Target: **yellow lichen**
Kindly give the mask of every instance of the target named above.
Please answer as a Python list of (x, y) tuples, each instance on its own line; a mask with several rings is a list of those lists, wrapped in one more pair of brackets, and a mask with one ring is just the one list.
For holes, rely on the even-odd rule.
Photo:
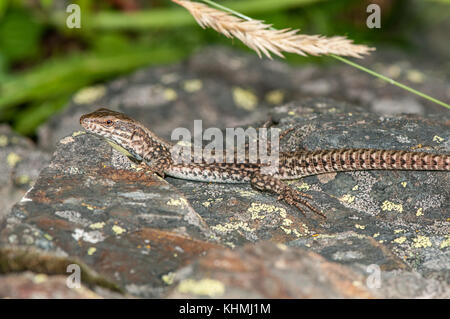
[(206, 201), (201, 204), (205, 207), (209, 207), (211, 204), (211, 202), (207, 201)]
[(183, 83), (183, 87), (185, 91), (190, 92), (194, 92), (200, 90), (203, 86), (203, 84), (201, 80), (195, 79), (190, 79), (192, 80), (187, 80)]
[(143, 167), (139, 165), (137, 165), (133, 163), (132, 165), (131, 163), (131, 168), (138, 172), (144, 169), (143, 168)]
[(238, 87), (234, 87), (232, 92), (233, 98), (234, 101), (237, 107), (250, 111), (254, 110), (257, 106), (258, 100), (257, 96), (252, 92), (250, 90), (246, 90)]
[(88, 87), (80, 90), (78, 93), (76, 93), (73, 99), (75, 103), (80, 104), (85, 104), (92, 103), (104, 96), (106, 92), (106, 88), (102, 85), (98, 85), (96, 86)]
[(174, 281), (175, 277), (175, 274), (172, 272), (170, 272), (162, 276), (162, 278), (163, 282), (167, 284), (168, 285), (172, 285)]
[(31, 178), (29, 176), (25, 175), (20, 175), (17, 179), (17, 183), (23, 185), (28, 184), (31, 180)]
[(422, 248), (431, 247), (432, 245), (431, 241), (428, 237), (419, 235), (418, 237), (413, 239), (414, 243), (414, 245), (412, 245), (416, 248)]
[(401, 69), (400, 66), (396, 65), (390, 65), (386, 70), (387, 73), (389, 77), (394, 78), (398, 78), (400, 75), (402, 71), (402, 67)]
[(355, 228), (364, 230), (366, 227), (365, 225), (355, 224)]
[[(254, 210), (252, 211), (251, 212), (251, 218), (252, 220), (259, 219), (261, 220), (265, 218), (267, 216), (261, 215), (260, 216), (259, 211)], [(250, 209), (249, 210), (250, 212)]]
[(95, 206), (89, 204), (83, 203), (81, 205), (85, 207), (89, 210), (94, 210), (95, 208)]
[(407, 186), (407, 182), (401, 182), (401, 185), (405, 188)]
[(92, 255), (96, 252), (96, 248), (94, 247), (90, 247), (87, 252), (87, 254), (91, 256)]
[(239, 193), (241, 196), (246, 197), (251, 197), (255, 196), (256, 192), (252, 191), (240, 190)]
[(292, 230), (288, 228), (286, 228), (282, 226), (280, 226), (280, 227), (285, 233), (289, 235), (290, 233), (291, 235)]
[(400, 213), (404, 212), (403, 211), (403, 207), (402, 204), (396, 204), (387, 200), (383, 202), (381, 209), (384, 211), (396, 211)]
[(117, 235), (119, 235), (127, 231), (126, 230), (126, 229), (123, 228), (117, 225), (113, 225), (115, 226), (112, 226), (112, 231)]
[(168, 101), (173, 101), (177, 99), (178, 95), (176, 91), (175, 90), (170, 88), (165, 88), (163, 92), (164, 98)]
[(223, 224), (218, 224), (211, 227), (214, 230), (222, 233), (226, 233), (240, 229), (244, 230), (245, 231), (252, 232), (255, 230), (248, 226), (247, 222), (238, 221), (240, 222), (227, 223)]
[(405, 236), (401, 236), (403, 237), (399, 237), (393, 240), (393, 242), (400, 244), (404, 243), (407, 239)]
[(279, 90), (272, 90), (266, 94), (265, 98), (268, 103), (275, 104), (275, 105), (278, 104), (282, 103), (284, 98), (284, 94), (283, 91)]
[(450, 246), (450, 236), (446, 236), (447, 239), (446, 239), (443, 241), (442, 242), (440, 245), (440, 249), (443, 249)]
[(406, 76), (408, 80), (414, 83), (422, 83), (424, 80), (424, 74), (421, 72), (417, 70), (408, 70)]
[(433, 141), (437, 143), (440, 143), (445, 140), (441, 137), (436, 135), (433, 137)]
[(182, 198), (178, 198), (180, 199), (170, 199), (166, 204), (170, 206), (174, 206), (185, 207), (187, 206), (187, 202), (186, 199)]
[(309, 190), (310, 188), (310, 186), (306, 183), (305, 182), (300, 185), (296, 187), (298, 188), (296, 189), (301, 190)]
[(21, 157), (17, 154), (13, 152), (12, 152), (8, 154), (7, 158), (7, 162), (10, 167), (14, 167), (21, 159)]
[(260, 203), (253, 203), (252, 202), (251, 207), (249, 207), (247, 211), (251, 213), (259, 213), (262, 211), (269, 213), (279, 213), (281, 217), (285, 218), (287, 214), (285, 209), (283, 208), (272, 205)]
[(32, 279), (35, 284), (40, 284), (46, 281), (47, 281), (48, 277), (46, 274), (41, 273), (34, 275)]
[(5, 135), (0, 135), (0, 147), (4, 147), (4, 146), (8, 145), (8, 137)]
[(417, 213), (416, 211), (416, 216), (422, 216), (423, 214), (423, 208), (418, 208)]
[(222, 282), (212, 279), (207, 278), (203, 279), (197, 280), (192, 279), (188, 279), (181, 281), (177, 288), (178, 292), (183, 293), (196, 295), (201, 296), (216, 297), (224, 294), (225, 290), (225, 286)]
[(98, 223), (94, 223), (90, 225), (89, 224), (89, 228), (94, 229), (101, 229), (105, 226), (105, 222), (96, 222)]
[(302, 237), (303, 236), (298, 230), (294, 228), (295, 229), (292, 229), (293, 232), (296, 237)]
[(355, 196), (354, 196), (350, 194), (346, 194), (340, 198), (339, 199), (340, 201), (348, 203), (352, 203), (355, 199)]

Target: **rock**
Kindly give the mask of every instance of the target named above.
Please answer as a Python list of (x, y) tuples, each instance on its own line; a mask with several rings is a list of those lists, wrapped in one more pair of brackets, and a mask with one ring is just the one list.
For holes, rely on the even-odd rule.
[(5, 226), (0, 236), (0, 242), (13, 245), (38, 247), (42, 251), (57, 252), (70, 256), (76, 256), (99, 273), (118, 284), (125, 290), (136, 295), (147, 297), (159, 296), (166, 286), (162, 277), (194, 257), (218, 245), (204, 241), (211, 233), (204, 221), (177, 190), (162, 179), (137, 171), (120, 153), (112, 152), (110, 146), (100, 139), (84, 134), (75, 134), (61, 140), (49, 166), (42, 171), (35, 185), (15, 207), (7, 218)]
[[(306, 97), (326, 97), (349, 102), (362, 106), (365, 111), (371, 110), (385, 115), (396, 114), (404, 112), (420, 114), (439, 114), (443, 111), (442, 107), (392, 85), (382, 82), (367, 74), (341, 63), (325, 68), (317, 66), (292, 66), (277, 60), (260, 59), (254, 54), (244, 53), (224, 47), (211, 47), (200, 51), (185, 62), (170, 66), (153, 67), (139, 70), (133, 74), (119, 78), (105, 85), (99, 85), (83, 89), (77, 93), (64, 111), (54, 117), (39, 129), (39, 145), (46, 150), (53, 151), (58, 141), (78, 129), (78, 120), (81, 115), (102, 107), (119, 110), (141, 120), (159, 135), (169, 140), (173, 128), (181, 126), (192, 130), (194, 121), (199, 119), (203, 120), (203, 127), (216, 127), (220, 128), (242, 126), (266, 120), (268, 111), (275, 106), (294, 100), (302, 99)], [(427, 63), (412, 64), (411, 57), (399, 53), (380, 50), (363, 60), (358, 62), (394, 79), (414, 86), (418, 90), (445, 101), (450, 99), (449, 83), (436, 72), (432, 73)], [(442, 65), (436, 65), (435, 69), (442, 72)]]
[(415, 99), (411, 98), (404, 98), (399, 100), (391, 99), (382, 99), (375, 101), (372, 105), (372, 110), (375, 112), (389, 115), (403, 113), (420, 114), (424, 114), (424, 109), (422, 105), (418, 103)]
[(123, 296), (123, 292), (118, 286), (99, 275), (77, 258), (67, 256), (61, 251), (49, 253), (32, 247), (22, 247), (18, 246), (2, 245), (0, 249), (0, 296), (6, 298), (99, 298), (103, 297), (112, 298)]
[(0, 276), (0, 298), (23, 299), (98, 299), (102, 297), (83, 286), (73, 289), (69, 288), (66, 284), (66, 277), (62, 276), (48, 276), (44, 274), (36, 274), (29, 272), (18, 274), (11, 274), (4, 276)]
[(31, 141), (15, 133), (6, 125), (0, 125), (0, 224), (4, 217), (9, 211), (13, 204), (17, 202), (33, 184), (41, 169), (48, 165), (50, 159), (50, 155), (37, 149)]
[[(41, 250), (75, 257), (128, 294), (140, 297), (191, 296), (197, 285), (211, 273), (210, 284), (225, 296), (246, 297), (395, 297), (440, 297), (449, 295), (449, 222), (450, 172), (365, 171), (313, 176), (290, 182), (290, 186), (312, 195), (312, 203), (328, 216), (325, 220), (311, 213), (304, 216), (295, 208), (276, 200), (276, 196), (254, 190), (249, 185), (202, 183), (169, 178), (163, 179), (147, 173), (100, 138), (76, 131), (60, 141), (49, 166), (42, 171), (34, 186), (8, 215), (0, 232), (0, 244), (35, 247)], [(427, 151), (441, 153), (450, 153), (450, 133), (447, 116), (425, 116), (411, 115), (383, 116), (368, 112), (362, 107), (326, 99), (306, 99), (272, 109), (270, 116), (281, 129), (294, 128), (280, 141), (283, 150), (355, 147)], [(383, 279), (381, 288), (370, 288), (366, 281), (374, 271), (378, 271)], [(217, 259), (227, 263), (231, 257), (239, 265), (249, 265), (249, 273), (234, 265), (222, 273), (223, 264), (212, 262)], [(240, 278), (256, 282), (264, 279), (268, 286), (259, 287), (232, 281), (233, 273)], [(273, 269), (278, 257), (289, 260), (285, 274)], [(258, 264), (265, 269), (272, 270), (275, 277), (263, 278), (262, 271), (251, 274)], [(403, 284), (396, 279), (403, 276), (408, 283)], [(322, 277), (316, 271), (316, 267), (323, 267)], [(282, 245), (260, 244), (264, 240)], [(323, 285), (316, 286), (320, 278), (325, 278)]]
[(448, 298), (450, 294), (447, 283), (432, 279), (426, 279), (416, 272), (400, 270), (392, 271), (382, 271), (378, 268), (374, 267), (366, 269), (356, 264), (332, 262), (313, 252), (309, 249), (300, 249), (270, 242), (261, 242), (251, 245), (245, 245), (234, 250), (226, 249), (213, 249), (205, 256), (199, 258), (186, 267), (179, 270), (174, 276), (174, 288), (168, 298), (283, 298), (421, 298)]
[(365, 276), (337, 263), (329, 262), (316, 253), (301, 249), (290, 248), (282, 244), (277, 244), (269, 242), (262, 242), (254, 245), (246, 245), (235, 250), (212, 250), (205, 256), (198, 259), (185, 268), (180, 270), (175, 276), (176, 286), (169, 296), (171, 298), (203, 298), (207, 297), (226, 298), (278, 298), (372, 298), (377, 297), (365, 287)]
[[(450, 153), (449, 113), (441, 107), (344, 65), (335, 65), (325, 69), (314, 66), (295, 67), (223, 48), (208, 48), (177, 65), (146, 68), (108, 83), (83, 89), (74, 96), (67, 109), (40, 128), (38, 141), (41, 147), (54, 153), (50, 163), (49, 156), (5, 127), (0, 128), (0, 168), (2, 208), (21, 198), (2, 222), (0, 216), (0, 294), (12, 295), (1, 287), (14, 287), (18, 297), (49, 293), (34, 277), (44, 272), (57, 293), (46, 297), (79, 296), (63, 288), (67, 263), (83, 264), (82, 273), (91, 274), (97, 280), (81, 279), (88, 292), (82, 296), (119, 297), (263, 297), (448, 298), (450, 289), (450, 172), (365, 171), (313, 176), (290, 182), (290, 186), (312, 195), (312, 203), (328, 216), (325, 220), (309, 212), (305, 217), (295, 208), (276, 200), (276, 196), (254, 190), (249, 185), (202, 183), (153, 176), (112, 148), (102, 139), (80, 132), (79, 116), (102, 106), (122, 111), (139, 120), (167, 140), (176, 126), (192, 129), (194, 120), (203, 119), (203, 128), (249, 126), (259, 127), (269, 119), (281, 129), (292, 129), (281, 141), (282, 150), (358, 147)], [(409, 58), (381, 50), (361, 63), (442, 100), (449, 99), (448, 80), (430, 75), (427, 64), (415, 63)], [(34, 264), (32, 260), (43, 261), (44, 267)], [(19, 258), (10, 251), (23, 251)], [(32, 182), (43, 167), (38, 179)]]

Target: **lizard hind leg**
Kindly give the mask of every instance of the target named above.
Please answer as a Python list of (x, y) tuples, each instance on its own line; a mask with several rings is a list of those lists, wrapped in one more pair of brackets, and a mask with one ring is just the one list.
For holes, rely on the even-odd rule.
[(277, 200), (283, 200), (290, 205), (296, 207), (304, 216), (305, 214), (304, 208), (306, 207), (315, 213), (325, 218), (327, 217), (319, 210), (310, 204), (305, 198), (312, 199), (312, 196), (294, 189), (285, 184), (280, 180), (272, 176), (268, 175), (264, 175), (259, 173), (254, 173), (251, 179), (251, 185), (255, 188), (262, 191), (267, 191), (275, 193), (279, 195)]

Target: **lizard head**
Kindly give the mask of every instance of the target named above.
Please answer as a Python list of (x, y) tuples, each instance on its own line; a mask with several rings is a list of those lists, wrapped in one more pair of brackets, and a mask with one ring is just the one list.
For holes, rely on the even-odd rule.
[(104, 108), (101, 108), (93, 112), (83, 115), (80, 119), (80, 124), (86, 131), (121, 143), (127, 141), (124, 139), (131, 137), (131, 133), (140, 125), (136, 121), (124, 114)]
[[(169, 144), (155, 135), (139, 122), (122, 113), (114, 111), (105, 108), (101, 108), (93, 112), (81, 116), (80, 121), (81, 126), (88, 132), (101, 137), (105, 138), (108, 142), (112, 143), (131, 154), (136, 159), (141, 160), (146, 152), (153, 152), (155, 157), (162, 152), (167, 152)], [(147, 150), (143, 145), (148, 145)]]
[(124, 114), (104, 108), (101, 108), (93, 112), (80, 116), (80, 125), (88, 132), (100, 136), (121, 147), (132, 154), (136, 154), (136, 151), (133, 146), (133, 137), (144, 130), (141, 124)]

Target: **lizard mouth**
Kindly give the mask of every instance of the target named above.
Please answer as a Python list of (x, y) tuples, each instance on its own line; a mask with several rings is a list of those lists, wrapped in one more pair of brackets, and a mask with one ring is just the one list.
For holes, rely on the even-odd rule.
[(80, 117), (80, 124), (85, 130), (87, 134), (91, 134), (92, 135), (97, 136), (103, 139), (109, 144), (116, 150), (128, 157), (134, 159), (138, 161), (142, 161), (142, 157), (137, 154), (132, 150), (126, 148), (122, 146), (117, 142), (113, 139), (105, 136), (99, 133), (94, 131), (90, 126), (89, 119), (90, 118), (85, 115), (84, 115)]

